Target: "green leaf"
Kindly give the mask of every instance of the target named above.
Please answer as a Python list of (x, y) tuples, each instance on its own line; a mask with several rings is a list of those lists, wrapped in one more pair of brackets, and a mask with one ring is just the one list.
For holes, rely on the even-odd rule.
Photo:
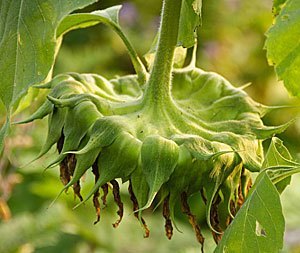
[[(178, 30), (174, 38), (174, 43), (176, 43), (177, 49), (175, 50), (174, 61), (174, 68), (180, 68), (183, 66), (186, 56), (186, 48), (192, 47), (196, 44), (197, 32), (197, 27), (201, 25), (201, 16), (202, 0), (181, 0), (177, 1), (183, 3), (178, 6), (177, 10), (181, 13), (175, 15), (179, 17), (179, 24), (175, 25), (172, 20), (171, 26), (164, 32), (161, 31), (162, 27), (161, 26), (159, 30), (155, 36), (150, 49), (145, 56), (149, 70), (154, 64), (155, 55), (158, 48), (159, 42), (164, 34), (167, 34), (167, 38), (171, 36), (170, 29), (173, 25), (178, 26)], [(174, 9), (172, 12), (165, 17), (174, 15)], [(164, 12), (165, 12), (163, 7), (162, 16)], [(164, 23), (163, 18), (161, 23)], [(158, 62), (164, 62), (163, 60)], [(165, 4), (168, 5), (167, 1)]]
[(201, 16), (202, 0), (183, 0), (181, 9), (180, 18), (179, 32), (178, 37), (178, 45), (188, 48), (194, 46), (195, 42), (196, 35), (196, 31), (197, 27), (201, 25)]
[(3, 147), (4, 147), (4, 140), (7, 134), (8, 134), (9, 126), (10, 122), (9, 124), (9, 119), (7, 116), (6, 122), (5, 122), (0, 130), (0, 155), (1, 155)]
[(69, 1), (47, 0), (40, 1), (22, 0), (16, 0), (14, 1), (1, 1), (0, 18), (1, 16), (0, 27), (0, 35), (1, 39), (0, 52), (0, 67), (1, 71), (0, 90), (0, 97), (7, 109), (16, 103), (27, 90), (30, 85), (44, 81), (51, 70), (54, 62), (56, 50), (59, 45), (55, 35), (57, 26), (64, 16), (75, 10), (97, 1), (95, 0), (79, 0)]
[(63, 19), (59, 26), (57, 30), (56, 36), (59, 37), (72, 30), (84, 28), (96, 25), (96, 24), (103, 23), (113, 28), (118, 25), (118, 20), (119, 12), (122, 6), (118, 5), (119, 6), (114, 6), (106, 9), (104, 10), (95, 11), (91, 13), (78, 13), (69, 15)]
[(268, 150), (264, 161), (262, 166), (262, 170), (268, 169), (268, 174), (270, 178), (277, 188), (280, 193), (287, 187), (285, 186), (290, 185), (291, 175), (299, 172), (300, 164), (292, 160), (292, 157), (287, 149), (283, 144), (281, 140), (275, 137), (273, 137)]
[(276, 16), (279, 14), (282, 8), (287, 0), (273, 0), (273, 15)]
[(146, 71), (144, 66), (130, 42), (124, 33), (123, 33), (118, 20), (119, 12), (122, 6), (118, 5), (119, 6), (115, 6), (102, 10), (96, 11), (89, 13), (79, 13), (70, 15), (64, 18), (60, 24), (57, 30), (57, 37), (61, 36), (66, 33), (72, 30), (93, 26), (98, 24), (103, 23), (113, 29), (117, 33), (124, 43), (127, 48), (130, 58), (131, 56), (132, 63), (139, 78), (139, 80), (142, 84), (146, 79)]
[[(292, 95), (300, 97), (299, 81), (300, 77), (300, 43), (299, 39), (300, 35), (300, 0), (288, 0), (282, 8), (278, 16), (276, 17), (274, 25), (270, 28), (266, 34), (267, 38), (265, 46), (267, 50), (267, 57), (270, 64), (275, 66), (275, 70), (279, 80), (283, 80), (286, 88)], [(278, 8), (280, 4), (276, 4), (275, 7)]]
[(148, 201), (147, 205), (143, 208), (146, 208), (150, 206), (155, 196), (164, 182), (168, 181), (176, 166), (178, 161), (179, 152), (179, 148), (175, 142), (171, 141), (159, 136), (148, 136), (143, 143), (141, 150), (142, 169), (145, 176), (150, 189)]
[(284, 224), (284, 218), (282, 214), (282, 210), (279, 195), (276, 189), (269, 178), (267, 174), (264, 172), (259, 175), (248, 196), (245, 202), (230, 225), (226, 230), (221, 241), (214, 252), (216, 253), (231, 252), (245, 252), (249, 253), (264, 252), (279, 252), (283, 245)]

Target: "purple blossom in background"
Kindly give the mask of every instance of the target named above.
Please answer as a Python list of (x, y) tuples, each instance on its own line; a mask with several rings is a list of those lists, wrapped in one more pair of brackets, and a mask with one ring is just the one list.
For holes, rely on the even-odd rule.
[(122, 23), (122, 25), (131, 27), (136, 25), (136, 24), (138, 21), (139, 16), (136, 8), (134, 4), (133, 3), (125, 2), (122, 4), (122, 8), (120, 12), (120, 20)]

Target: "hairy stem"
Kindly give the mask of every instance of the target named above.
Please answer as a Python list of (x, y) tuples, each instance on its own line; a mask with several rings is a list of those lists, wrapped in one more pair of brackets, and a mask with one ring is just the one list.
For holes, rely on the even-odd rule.
[(153, 67), (151, 71), (145, 96), (146, 101), (149, 100), (152, 105), (159, 105), (163, 104), (171, 99), (170, 91), (171, 87), (172, 70), (173, 64), (174, 53), (177, 43), (179, 24), (181, 6), (182, 0), (164, 0), (163, 5), (162, 12), (162, 16), (160, 28), (159, 32), (158, 45)]

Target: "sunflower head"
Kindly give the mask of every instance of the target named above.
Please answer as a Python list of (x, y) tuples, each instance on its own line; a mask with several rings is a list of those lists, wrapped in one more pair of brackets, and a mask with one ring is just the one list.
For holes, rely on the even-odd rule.
[[(215, 240), (219, 240), (219, 235), (228, 225), (243, 202), (251, 185), (250, 172), (259, 171), (263, 158), (262, 141), (284, 130), (288, 126), (270, 127), (265, 126), (260, 118), (268, 111), (267, 107), (255, 102), (240, 88), (236, 88), (218, 74), (189, 67), (173, 71), (173, 75), (170, 99), (166, 100), (162, 106), (154, 102), (155, 95), (149, 100), (147, 94), (147, 85), (141, 85), (135, 75), (108, 80), (99, 75), (70, 73), (56, 76), (51, 82), (37, 87), (49, 90), (48, 98), (44, 103), (32, 116), (23, 123), (48, 116), (48, 135), (39, 157), (45, 154), (53, 145), (57, 143), (58, 154), (56, 158), (49, 166), (60, 165), (61, 180), (64, 185), (62, 192), (71, 186), (82, 203), (92, 197), (99, 222), (101, 205), (99, 201), (100, 189), (103, 190), (102, 200), (105, 206), (109, 185), (111, 185), (115, 201), (119, 207), (118, 213), (121, 218), (114, 224), (115, 228), (122, 219), (123, 208), (116, 179), (120, 179), (124, 182), (129, 181), (129, 191), (134, 213), (145, 229), (145, 237), (150, 234), (142, 215), (142, 211), (152, 206), (154, 199), (163, 206), (163, 215), (166, 221), (166, 236), (171, 239), (173, 229), (175, 202), (181, 202), (183, 212), (188, 216), (200, 244), (204, 241), (200, 228), (189, 208), (188, 197), (199, 191), (206, 208), (207, 223), (213, 232)], [(80, 192), (80, 179), (89, 169), (95, 175), (95, 185), (84, 199)]]

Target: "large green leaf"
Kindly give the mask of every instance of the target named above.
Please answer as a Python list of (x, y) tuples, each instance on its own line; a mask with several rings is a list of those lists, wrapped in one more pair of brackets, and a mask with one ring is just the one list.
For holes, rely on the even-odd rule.
[(282, 1), (276, 1), (275, 15), (278, 13), (278, 8), (282, 10), (276, 18), (274, 24), (267, 33), (266, 47), (267, 51), (267, 56), (270, 63), (275, 66), (275, 70), (279, 79), (284, 81), (285, 86), (292, 95), (300, 97), (300, 85), (299, 81), (300, 77), (300, 40), (299, 42), (300, 34), (300, 0), (287, 0), (285, 4), (282, 6)]
[(201, 22), (201, 16), (202, 0), (183, 0), (181, 9), (179, 30), (178, 39), (178, 44), (182, 46), (187, 48), (191, 47), (195, 44), (196, 32), (197, 27), (200, 26)]
[(26, 91), (31, 84), (42, 82), (47, 77), (52, 68), (58, 43), (56, 39), (56, 29), (60, 21), (68, 14), (75, 10), (97, 1), (95, 0), (78, 0), (70, 1), (48, 0), (38, 0), (34, 1), (30, 0), (16, 0), (12, 1), (0, 0), (0, 35), (1, 39), (0, 50), (0, 68), (1, 72), (0, 87), (0, 98), (8, 109), (11, 105), (15, 104)]
[(265, 171), (259, 175), (244, 204), (230, 225), (226, 230), (221, 241), (215, 251), (215, 253), (232, 252), (245, 252), (249, 253), (264, 252), (279, 252), (283, 245), (284, 224), (284, 218), (282, 214), (282, 210), (279, 195), (277, 190), (272, 183)]

